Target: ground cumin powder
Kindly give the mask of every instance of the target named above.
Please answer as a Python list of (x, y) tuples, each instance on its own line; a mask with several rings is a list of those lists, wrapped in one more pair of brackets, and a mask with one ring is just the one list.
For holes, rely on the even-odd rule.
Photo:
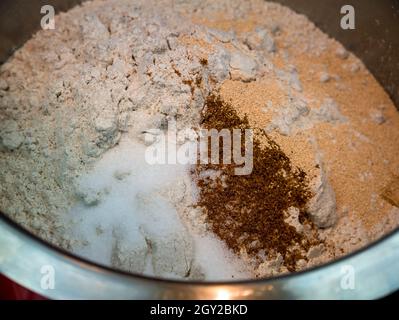
[[(248, 175), (236, 175), (234, 170), (235, 164), (199, 164), (194, 173), (199, 189), (199, 200), (197, 205), (203, 208), (212, 229), (234, 252), (238, 253), (244, 251), (251, 256), (260, 257), (264, 254), (269, 255), (281, 254), (288, 270), (295, 271), (298, 259), (306, 259), (306, 253), (312, 245), (321, 243), (314, 237), (309, 237), (300, 233), (292, 226), (284, 222), (288, 208), (294, 207), (299, 209), (301, 222), (311, 226), (304, 207), (311, 196), (307, 181), (306, 173), (299, 168), (293, 167), (290, 160), (280, 147), (261, 130), (253, 132), (253, 172)], [(246, 117), (240, 118), (232, 106), (222, 101), (218, 96), (212, 95), (207, 99), (201, 121), (204, 128), (221, 130), (227, 128), (244, 130), (250, 128)], [(220, 172), (217, 179), (201, 178), (201, 172), (212, 170)], [(223, 143), (219, 143), (221, 160)], [(268, 142), (260, 143), (260, 136)], [(242, 143), (242, 153), (246, 149)]]

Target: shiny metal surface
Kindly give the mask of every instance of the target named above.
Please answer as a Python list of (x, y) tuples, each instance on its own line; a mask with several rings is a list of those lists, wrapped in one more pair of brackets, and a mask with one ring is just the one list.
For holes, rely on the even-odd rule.
[[(220, 298), (239, 299), (364, 299), (383, 297), (399, 288), (399, 232), (394, 233), (378, 243), (361, 252), (322, 267), (298, 274), (263, 280), (231, 283), (193, 283), (159, 280), (138, 276), (134, 276), (99, 267), (55, 250), (17, 228), (7, 220), (0, 219), (0, 271), (16, 282), (42, 295), (55, 299), (216, 299)], [(47, 290), (42, 287), (42, 266), (52, 266), (54, 270), (54, 289)], [(354, 270), (354, 288), (345, 287), (347, 270)]]
[[(168, 281), (123, 273), (93, 264), (56, 249), (31, 235), (0, 214), (0, 272), (20, 284), (49, 298), (64, 299), (152, 299), (160, 298), (179, 299), (249, 298), (254, 299), (274, 298), (327, 299), (351, 299), (378, 298), (399, 289), (399, 231), (355, 254), (330, 264), (301, 273), (265, 280), (229, 283), (193, 283)], [(358, 0), (354, 1), (328, 0), (323, 1), (309, 0), (279, 0), (283, 3), (302, 13), (306, 13), (322, 29), (342, 42), (362, 59), (391, 95), (398, 106), (399, 102), (399, 35), (398, 0)], [(80, 1), (76, 0), (2, 0), (0, 4), (0, 64), (39, 27), (40, 15), (35, 15), (31, 12), (39, 12), (42, 4), (53, 4), (58, 11), (67, 9)], [(346, 32), (339, 29), (339, 9), (341, 5), (352, 3), (357, 9), (357, 30)], [(44, 265), (54, 268), (55, 289), (46, 290), (42, 282)], [(346, 288), (345, 282), (350, 270), (354, 271), (354, 289)]]

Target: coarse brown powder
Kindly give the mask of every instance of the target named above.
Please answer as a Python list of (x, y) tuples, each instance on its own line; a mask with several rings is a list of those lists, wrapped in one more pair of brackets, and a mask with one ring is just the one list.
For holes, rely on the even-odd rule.
[[(296, 270), (296, 262), (300, 259), (306, 259), (306, 253), (312, 245), (321, 243), (316, 239), (307, 237), (285, 222), (287, 210), (292, 207), (298, 208), (301, 212), (300, 217), (301, 222), (311, 224), (305, 212), (305, 206), (312, 194), (307, 185), (306, 172), (292, 166), (290, 160), (277, 144), (262, 131), (257, 130), (254, 134), (253, 140), (253, 172), (249, 175), (236, 175), (234, 171), (235, 165), (199, 164), (194, 173), (200, 192), (199, 200), (197, 205), (203, 208), (213, 231), (232, 249), (237, 253), (243, 250), (251, 256), (256, 256), (262, 252), (268, 256), (281, 254), (284, 260), (284, 264), (290, 272)], [(207, 129), (248, 129), (249, 125), (247, 118), (240, 118), (232, 107), (216, 96), (211, 96), (207, 99), (205, 109), (202, 115), (202, 126)], [(205, 178), (201, 178), (201, 172), (213, 170), (221, 173), (215, 181)], [(259, 135), (267, 140), (268, 144), (260, 144)], [(223, 148), (222, 142), (219, 146), (222, 154)]]

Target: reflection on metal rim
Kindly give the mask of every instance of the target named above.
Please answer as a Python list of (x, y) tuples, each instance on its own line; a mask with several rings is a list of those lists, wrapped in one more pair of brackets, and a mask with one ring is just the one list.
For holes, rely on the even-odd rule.
[[(164, 280), (127, 274), (90, 263), (56, 249), (32, 236), (4, 217), (0, 217), (0, 271), (16, 282), (33, 291), (53, 299), (216, 299), (220, 298), (241, 299), (365, 299), (382, 297), (399, 289), (399, 231), (395, 232), (364, 250), (329, 264), (305, 272), (268, 279), (225, 283), (200, 283)], [(49, 266), (54, 269), (54, 289), (43, 287), (42, 266)], [(348, 275), (354, 277), (347, 287), (346, 282)], [(348, 274), (348, 270), (352, 270), (354, 274)]]

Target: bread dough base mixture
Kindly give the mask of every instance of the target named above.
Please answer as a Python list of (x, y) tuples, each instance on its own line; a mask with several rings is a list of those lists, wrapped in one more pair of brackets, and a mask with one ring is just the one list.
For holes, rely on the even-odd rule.
[[(0, 68), (0, 209), (36, 235), (54, 244), (98, 262), (131, 272), (182, 279), (223, 280), (262, 277), (288, 272), (280, 254), (264, 252), (263, 260), (255, 259), (244, 250), (237, 254), (213, 233), (203, 209), (195, 207), (198, 191), (188, 165), (153, 166), (146, 163), (143, 155), (148, 145), (148, 135), (155, 136), (166, 129), (168, 122), (175, 120), (180, 133), (176, 144), (191, 140), (191, 130), (200, 128), (200, 116), (208, 96), (215, 92), (254, 128), (263, 130), (280, 146), (293, 165), (306, 173), (312, 193), (308, 211), (322, 243), (311, 247), (304, 258), (296, 260), (296, 271), (329, 261), (354, 251), (377, 239), (399, 225), (399, 115), (391, 100), (360, 60), (318, 29), (305, 17), (277, 4), (258, 0), (178, 1), (167, 0), (155, 1), (93, 0), (55, 17), (56, 29), (39, 31)], [(296, 209), (286, 211), (286, 222), (300, 232), (304, 229)]]

